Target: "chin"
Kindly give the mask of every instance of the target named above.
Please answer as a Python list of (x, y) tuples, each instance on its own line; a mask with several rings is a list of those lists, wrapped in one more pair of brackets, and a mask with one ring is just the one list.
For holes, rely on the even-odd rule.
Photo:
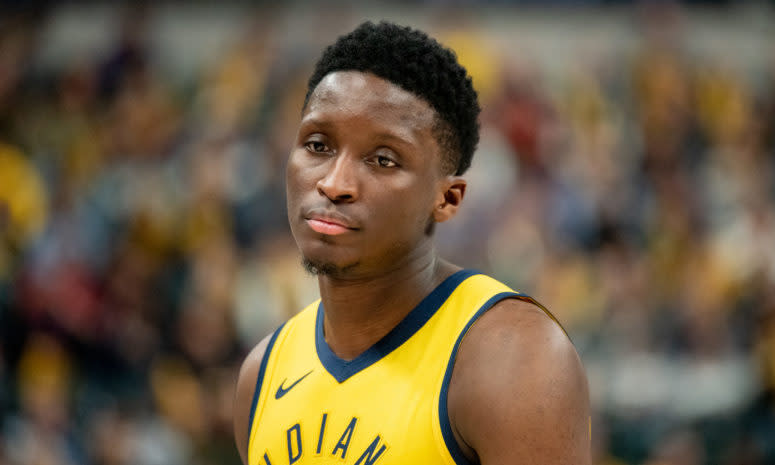
[(307, 272), (315, 276), (343, 277), (349, 274), (349, 272), (357, 266), (357, 263), (346, 265), (340, 265), (329, 261), (317, 260), (304, 256), (302, 259), (302, 264)]
[(347, 275), (360, 264), (359, 256), (361, 251), (354, 250), (349, 247), (336, 244), (330, 238), (325, 237), (297, 241), (297, 245), (302, 257), (302, 264), (307, 271), (313, 275), (320, 276), (330, 276), (334, 277)]

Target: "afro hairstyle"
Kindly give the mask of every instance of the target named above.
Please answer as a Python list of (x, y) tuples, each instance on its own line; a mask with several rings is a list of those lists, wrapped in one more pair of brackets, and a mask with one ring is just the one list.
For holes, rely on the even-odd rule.
[(479, 126), (478, 117), (480, 109), (471, 78), (457, 60), (455, 54), (421, 31), (383, 21), (377, 24), (364, 22), (351, 32), (338, 38), (336, 42), (325, 49), (310, 78), (304, 103), (305, 109), (312, 93), (323, 78), (331, 72), (350, 70), (371, 73), (395, 84), (427, 102), (437, 112), (437, 123), (434, 128), (434, 133), (445, 155), (443, 164), (446, 171), (459, 175), (468, 169), (479, 139)]

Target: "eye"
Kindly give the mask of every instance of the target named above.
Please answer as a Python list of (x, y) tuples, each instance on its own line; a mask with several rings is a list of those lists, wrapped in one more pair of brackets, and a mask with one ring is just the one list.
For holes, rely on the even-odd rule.
[(383, 156), (377, 156), (376, 159), (377, 164), (381, 167), (383, 167), (388, 168), (397, 166), (397, 165), (394, 161), (387, 157)]
[(304, 144), (304, 146), (309, 152), (316, 153), (325, 153), (330, 151), (329, 147), (325, 144), (319, 141), (309, 141)]
[(386, 147), (380, 147), (372, 153), (366, 160), (367, 163), (378, 168), (396, 168), (400, 166), (397, 160), (401, 160), (394, 151)]

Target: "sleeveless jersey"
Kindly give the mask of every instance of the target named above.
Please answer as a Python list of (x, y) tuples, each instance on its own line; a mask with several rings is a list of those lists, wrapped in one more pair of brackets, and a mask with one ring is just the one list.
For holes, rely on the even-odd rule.
[(271, 338), (261, 363), (251, 408), (248, 453), (248, 465), (340, 464), (347, 465), (468, 464), (453, 435), (447, 412), (447, 391), (457, 350), (466, 332), (480, 315), (502, 299), (515, 298), (537, 303), (530, 298), (489, 277), (470, 270), (461, 270), (447, 278), (428, 295), (386, 336), (353, 360), (347, 361), (336, 356), (327, 345), (323, 332), (323, 307), (319, 299), (278, 329)]

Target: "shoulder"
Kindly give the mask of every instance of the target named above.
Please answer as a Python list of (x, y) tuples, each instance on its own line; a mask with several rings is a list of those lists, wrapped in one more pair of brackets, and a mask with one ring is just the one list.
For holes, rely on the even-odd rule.
[(498, 303), (480, 317), (463, 338), (457, 355), (449, 388), (448, 403), (452, 428), (464, 451), (479, 457), (482, 464), (513, 463), (589, 463), (589, 403), (586, 376), (575, 348), (561, 327), (542, 309), (532, 303), (508, 298)]
[(578, 358), (575, 348), (563, 329), (548, 312), (532, 302), (515, 298), (508, 298), (500, 301), (479, 317), (466, 334), (459, 352), (474, 356), (478, 355), (485, 356), (499, 355), (491, 362), (500, 363), (511, 361), (523, 363), (556, 363), (561, 360), (571, 359), (578, 362)]
[(248, 437), (250, 426), (250, 417), (254, 394), (257, 387), (256, 385), (261, 364), (271, 340), (280, 329), (267, 336), (254, 347), (244, 360), (239, 373), (236, 386), (233, 411), (233, 426), (236, 445), (242, 459), (243, 463), (247, 464), (247, 455)]

